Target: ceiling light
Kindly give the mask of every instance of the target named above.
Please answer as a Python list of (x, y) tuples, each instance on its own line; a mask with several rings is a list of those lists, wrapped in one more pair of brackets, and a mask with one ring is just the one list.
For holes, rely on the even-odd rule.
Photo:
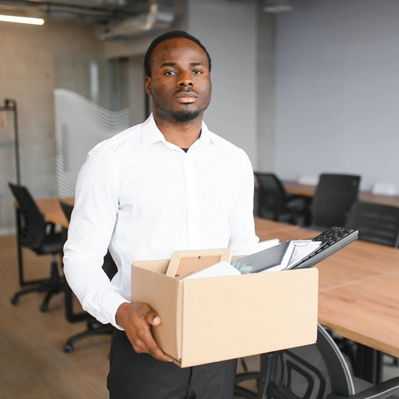
[(293, 9), (291, 2), (291, 0), (264, 0), (262, 9), (264, 12), (275, 13), (290, 11)]
[(7, 22), (22, 23), (27, 24), (42, 25), (44, 24), (44, 20), (40, 18), (21, 17), (17, 16), (1, 15), (0, 16), (0, 21)]

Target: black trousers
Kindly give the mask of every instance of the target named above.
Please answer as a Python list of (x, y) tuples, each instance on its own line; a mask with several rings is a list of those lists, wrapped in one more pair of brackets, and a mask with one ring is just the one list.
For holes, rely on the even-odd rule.
[(137, 354), (133, 349), (124, 331), (116, 330), (112, 340), (110, 358), (110, 371), (108, 376), (107, 385), (110, 395), (110, 399), (232, 399), (234, 395), (234, 389), (237, 359), (187, 368), (181, 368), (173, 363), (167, 363), (158, 361), (148, 354)]

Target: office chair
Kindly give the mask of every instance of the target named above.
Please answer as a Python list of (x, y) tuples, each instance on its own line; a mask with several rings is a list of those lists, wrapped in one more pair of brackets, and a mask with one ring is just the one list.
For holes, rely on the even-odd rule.
[(289, 195), (286, 191), (283, 185), (279, 179), (275, 174), (271, 173), (254, 172), (254, 174), (258, 183), (258, 193), (257, 216), (268, 219), (294, 224), (298, 224), (300, 218), (304, 219), (303, 224), (308, 224), (310, 211), (307, 198), (296, 195)]
[(361, 177), (356, 175), (336, 174), (328, 174), (327, 173), (319, 175), (319, 180), (311, 206), (312, 222), (312, 228), (319, 230), (326, 230), (334, 226), (344, 226), (348, 212), (353, 203), (357, 201)]
[[(75, 343), (91, 336), (112, 334), (115, 328), (110, 324), (102, 324), (87, 312), (82, 312), (77, 314), (73, 312), (73, 294), (71, 289), (68, 284), (65, 284), (65, 311), (67, 320), (72, 323), (86, 320), (86, 330), (71, 337), (67, 341), (63, 346), (63, 350), (65, 353), (69, 353), (73, 352)], [(111, 280), (114, 275), (116, 274), (117, 268), (110, 253), (108, 251), (104, 258), (103, 270)], [(68, 221), (70, 221), (73, 208), (74, 207), (61, 201), (60, 200), (60, 205)]]
[(353, 203), (345, 223), (345, 227), (356, 228), (359, 232), (358, 238), (361, 240), (399, 248), (399, 207), (363, 202), (357, 201)]
[[(351, 376), (348, 366), (341, 352), (327, 331), (319, 324), (317, 328), (317, 342), (310, 345), (268, 353), (261, 355), (261, 367), (259, 373), (241, 373), (236, 376), (235, 398), (260, 399), (272, 398), (301, 399), (342, 399), (346, 398), (361, 399), (380, 399), (387, 398), (399, 391), (399, 376), (376, 385), (371, 384), (358, 378)], [(238, 384), (253, 378), (258, 385), (257, 392), (244, 388)]]
[(45, 313), (48, 309), (49, 302), (53, 295), (63, 291), (65, 283), (65, 280), (59, 271), (57, 256), (62, 256), (64, 237), (62, 233), (55, 231), (55, 225), (45, 221), (44, 217), (30, 193), (25, 186), (8, 183), (17, 204), (17, 230), (18, 250), (22, 247), (28, 248), (38, 255), (51, 255), (50, 274), (49, 279), (35, 280), (30, 287), (19, 291), (14, 294), (11, 299), (11, 304), (16, 305), (19, 301), (20, 297), (31, 292), (45, 292), (46, 294), (39, 310)]

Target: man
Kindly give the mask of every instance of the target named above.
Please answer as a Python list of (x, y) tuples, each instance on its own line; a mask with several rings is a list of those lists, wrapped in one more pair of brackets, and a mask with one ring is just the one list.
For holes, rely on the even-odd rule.
[[(231, 247), (236, 254), (257, 243), (252, 212), (254, 182), (252, 167), (245, 152), (210, 132), (203, 122), (203, 115), (211, 100), (211, 60), (205, 48), (197, 39), (183, 31), (172, 31), (158, 37), (151, 44), (145, 57), (146, 91), (152, 98), (152, 114), (144, 123), (133, 127), (96, 146), (90, 153), (80, 172), (77, 184), (75, 204), (65, 250), (65, 273), (69, 283), (85, 309), (103, 323), (111, 323), (117, 328), (111, 344), (110, 368), (108, 387), (111, 399), (200, 399), (231, 399), (233, 395), (236, 361), (227, 361), (189, 368), (181, 368), (170, 362), (155, 342), (150, 331), (162, 322), (162, 315), (158, 315), (145, 303), (131, 303), (130, 269), (134, 260), (169, 259), (175, 250)], [(102, 261), (108, 247), (118, 267), (118, 272), (110, 283), (102, 269)]]

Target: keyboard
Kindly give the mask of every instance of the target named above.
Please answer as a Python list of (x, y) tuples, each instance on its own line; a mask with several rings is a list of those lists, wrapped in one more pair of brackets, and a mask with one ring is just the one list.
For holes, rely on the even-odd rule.
[(312, 266), (341, 249), (352, 242), (358, 238), (358, 230), (342, 227), (333, 227), (328, 230), (323, 232), (312, 239), (312, 241), (320, 241), (321, 244), (317, 250), (313, 252), (294, 266), (293, 269), (306, 268), (312, 267)]

